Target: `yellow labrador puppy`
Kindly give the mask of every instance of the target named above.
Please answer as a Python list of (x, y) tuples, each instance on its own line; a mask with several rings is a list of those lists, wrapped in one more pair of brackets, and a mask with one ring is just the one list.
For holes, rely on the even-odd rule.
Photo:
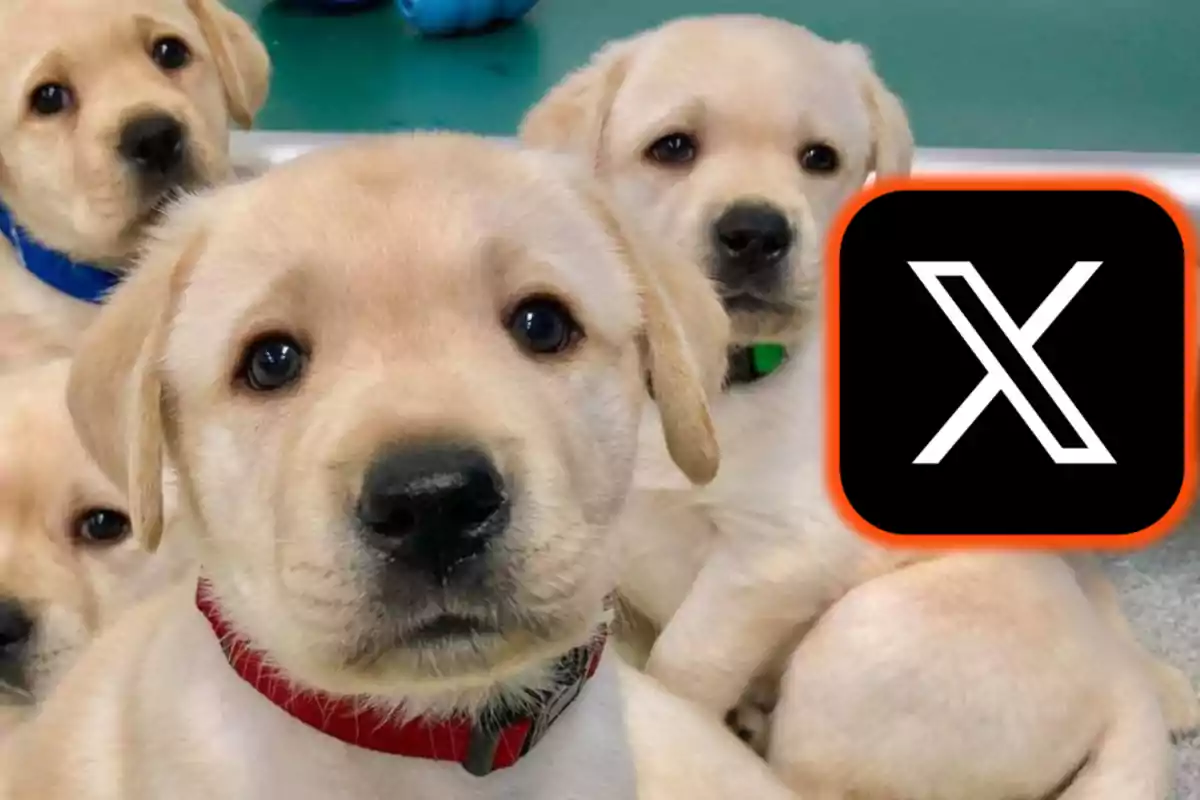
[(133, 540), (124, 491), (113, 484), (86, 453), (73, 428), (65, 400), (70, 361), (59, 359), (0, 375), (0, 696), (0, 735), (8, 733), (8, 724), (26, 715), (33, 701), (43, 699), (92, 638), (134, 601), (171, 579), (176, 564), (166, 554), (150, 557)]
[[(641, 449), (639, 471), (627, 518), (621, 589), (627, 603), (664, 631), (647, 666), (670, 686), (721, 714), (734, 705), (759, 667), (790, 641), (798, 625), (875, 568), (861, 557), (872, 549), (852, 535), (821, 536), (805, 530), (811, 514), (826, 508), (820, 476), (820, 409), (801, 402), (820, 369), (794, 357), (809, 349), (820, 299), (826, 230), (839, 208), (871, 176), (909, 172), (914, 143), (903, 107), (875, 73), (865, 49), (854, 43), (831, 43), (796, 25), (765, 17), (721, 15), (682, 19), (607, 46), (553, 89), (526, 115), (520, 131), (526, 143), (580, 154), (623, 205), (663, 242), (681, 247), (696, 271), (714, 282), (732, 322), (734, 340), (726, 391), (712, 403), (724, 466), (714, 483), (699, 489), (679, 480), (649, 436)], [(769, 373), (764, 344), (792, 356), (782, 368)], [(647, 433), (657, 424), (649, 415)]]
[[(711, 407), (722, 452), (722, 472), (709, 486), (693, 487), (680, 480), (649, 436), (643, 438), (635, 487), (622, 528), (621, 595), (645, 625), (625, 642), (655, 678), (720, 717), (746, 697), (762, 708), (742, 708), (731, 720), (763, 752), (778, 678), (803, 632), (847, 591), (932, 555), (884, 550), (852, 533), (840, 520), (826, 497), (823, 472), (822, 345), (818, 334), (825, 232), (834, 213), (872, 175), (902, 175), (910, 170), (914, 142), (901, 104), (876, 75), (862, 46), (827, 41), (798, 26), (762, 17), (734, 15), (684, 19), (607, 46), (548, 93), (521, 124), (525, 143), (575, 153), (661, 241), (682, 247), (697, 271), (715, 282), (734, 325), (727, 389)], [(975, 738), (963, 737), (955, 701), (974, 680), (960, 659), (939, 660), (940, 644), (879, 613), (877, 646), (860, 634), (851, 646), (809, 647), (793, 661), (777, 738), (770, 757), (797, 790), (831, 798), (1007, 798), (1008, 785), (975, 777), (1005, 774), (1048, 792), (1091, 753), (1109, 753), (1105, 732), (1139, 730), (1147, 744), (1123, 753), (1138, 775), (1119, 797), (1159, 797), (1168, 753), (1162, 719), (1140, 704), (1156, 681), (1170, 724), (1181, 730), (1197, 722), (1196, 697), (1182, 674), (1140, 650), (1106, 590), (1107, 580), (1080, 560), (1086, 579), (1056, 560), (1018, 559), (997, 564), (996, 576), (1024, 575), (1002, 592), (981, 581), (967, 621), (990, 633), (1012, 630), (1011, 647), (1026, 660), (982, 656), (977, 669), (1005, 674), (1004, 690), (984, 694), (972, 709)], [(911, 691), (885, 679), (872, 691), (871, 675), (905, 674), (901, 667), (942, 675), (939, 693), (922, 697), (927, 713), (911, 719)], [(1073, 612), (1037, 619), (1029, 602), (983, 610), (1023, 590), (1028, 597), (1056, 597)], [(990, 751), (963, 758), (967, 743), (1012, 736), (1012, 751), (996, 755), (991, 770), (979, 768)], [(877, 730), (892, 730), (929, 754), (925, 761), (902, 757)], [(957, 629), (936, 619), (939, 604), (916, 595), (910, 602), (948, 637)], [(846, 643), (868, 623), (860, 613), (846, 629)], [(809, 669), (823, 676), (803, 692)], [(887, 603), (863, 601), (859, 608), (886, 609)], [(1063, 645), (1044, 648), (1049, 630)], [(1081, 587), (1093, 602), (1080, 610)], [(810, 738), (819, 758), (802, 749)], [(895, 657), (892, 672), (877, 662)], [(949, 737), (958, 748), (938, 748)], [(645, 432), (657, 424), (649, 412)]]
[(151, 546), (160, 534), (160, 461), (168, 453), (181, 481), (177, 531), (197, 541), (202, 577), (133, 611), (93, 647), (7, 754), (5, 798), (158, 800), (388, 800), (392, 798), (546, 800), (790, 797), (768, 768), (726, 730), (603, 650), (606, 598), (615, 583), (609, 528), (630, 486), (647, 369), (672, 454), (691, 480), (710, 481), (718, 465), (703, 388), (719, 385), (724, 360), (689, 351), (684, 341), (702, 341), (719, 353), (728, 323), (707, 283), (686, 264), (671, 267), (628, 233), (556, 157), (466, 135), (424, 134), (390, 138), (310, 154), (257, 178), (187, 202), (172, 216), (139, 269), (84, 337), (68, 396), (82, 436), (110, 477), (131, 487), (135, 531)]
[(228, 134), (231, 123), (248, 126), (265, 98), (269, 74), (268, 55), (250, 27), (216, 0), (6, 0), (0, 4), (0, 228), (0, 315), (21, 312), (44, 329), (41, 335), (58, 346), (70, 347), (134, 255), (146, 224), (154, 220), (163, 204), (181, 190), (222, 180), (229, 174)]

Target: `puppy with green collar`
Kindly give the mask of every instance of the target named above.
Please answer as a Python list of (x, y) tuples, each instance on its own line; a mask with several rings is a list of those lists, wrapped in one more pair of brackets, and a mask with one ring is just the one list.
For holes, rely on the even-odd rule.
[(658, 418), (647, 411), (633, 493), (622, 521), (621, 593), (626, 647), (647, 672), (750, 740), (794, 790), (804, 797), (1004, 800), (1044, 796), (1071, 782), (1063, 797), (1097, 800), (1164, 800), (1169, 782), (1168, 728), (1196, 724), (1197, 698), (1176, 670), (1153, 661), (1064, 561), (1051, 555), (971, 558), (885, 549), (857, 535), (840, 518), (826, 490), (822, 309), (825, 238), (835, 214), (873, 176), (904, 176), (911, 168), (915, 144), (902, 103), (881, 81), (861, 45), (830, 41), (782, 20), (744, 14), (681, 19), (606, 46), (557, 85), (525, 116), (520, 134), (527, 143), (574, 154), (662, 244), (680, 248), (721, 298), (734, 330), (724, 392), (711, 405), (723, 461), (717, 480), (701, 488), (681, 482), (652, 436)]

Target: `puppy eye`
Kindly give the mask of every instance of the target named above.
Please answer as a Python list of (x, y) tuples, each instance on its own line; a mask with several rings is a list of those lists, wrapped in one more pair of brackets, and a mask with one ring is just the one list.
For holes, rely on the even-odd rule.
[(238, 379), (253, 391), (263, 393), (275, 392), (294, 384), (302, 375), (307, 359), (304, 349), (293, 339), (284, 335), (273, 334), (254, 341), (244, 350), (238, 372)]
[(72, 105), (73, 97), (71, 90), (65, 85), (57, 83), (45, 83), (36, 87), (31, 93), (29, 99), (29, 107), (35, 113), (42, 116), (51, 116), (62, 112)]
[(698, 144), (695, 138), (689, 134), (681, 132), (672, 132), (658, 139), (648, 147), (645, 154), (647, 158), (660, 164), (669, 165), (681, 165), (693, 162), (697, 156)]
[(163, 71), (173, 71), (183, 68), (191, 61), (191, 50), (185, 42), (177, 37), (171, 36), (165, 36), (155, 40), (151, 46), (150, 57)]
[(563, 353), (576, 346), (583, 339), (583, 331), (568, 309), (556, 299), (545, 297), (534, 297), (526, 300), (517, 305), (508, 318), (507, 327), (514, 340), (525, 352), (535, 355), (551, 355)]
[(818, 174), (828, 174), (836, 171), (840, 165), (840, 158), (838, 152), (831, 146), (821, 143), (813, 143), (805, 146), (801, 151), (799, 158), (801, 168), (808, 172)]
[(92, 508), (80, 514), (75, 521), (73, 533), (75, 538), (88, 543), (110, 545), (123, 541), (131, 534), (132, 526), (128, 516), (122, 512), (107, 508)]

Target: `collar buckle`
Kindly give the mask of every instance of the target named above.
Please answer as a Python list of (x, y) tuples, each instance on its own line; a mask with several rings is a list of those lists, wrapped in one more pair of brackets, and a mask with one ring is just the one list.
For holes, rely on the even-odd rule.
[(602, 639), (591, 644), (575, 648), (564, 656), (556, 666), (557, 680), (553, 688), (546, 690), (534, 699), (533, 706), (536, 710), (532, 716), (502, 713), (486, 722), (480, 721), (472, 725), (466, 755), (461, 765), (475, 777), (484, 777), (495, 770), (497, 750), (507, 734), (517, 734), (517, 727), (524, 726), (521, 743), (515, 755), (514, 762), (526, 756), (581, 693), (583, 688), (595, 671), (603, 646)]
[[(490, 725), (478, 722), (471, 726), (465, 757), (461, 763), (468, 773), (476, 777), (484, 777), (492, 773), (495, 769), (496, 755), (507, 726), (503, 725)], [(528, 747), (522, 745), (522, 755)]]

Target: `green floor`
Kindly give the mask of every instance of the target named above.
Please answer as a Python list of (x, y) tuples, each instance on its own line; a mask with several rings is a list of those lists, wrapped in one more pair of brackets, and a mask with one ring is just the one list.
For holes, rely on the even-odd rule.
[(522, 25), (483, 37), (427, 42), (412, 37), (392, 5), (354, 16), (326, 18), (288, 12), (265, 0), (231, 0), (232, 6), (256, 24), (274, 56), (277, 78), (259, 127), (289, 130), (368, 131), (437, 126), (500, 134), (512, 132), (523, 110), (560, 76), (605, 41), (683, 14), (749, 10), (791, 18), (831, 38), (853, 38), (871, 46), (883, 74), (908, 103), (919, 142), (925, 146), (1200, 152), (1200, 0), (785, 0), (543, 0)]

